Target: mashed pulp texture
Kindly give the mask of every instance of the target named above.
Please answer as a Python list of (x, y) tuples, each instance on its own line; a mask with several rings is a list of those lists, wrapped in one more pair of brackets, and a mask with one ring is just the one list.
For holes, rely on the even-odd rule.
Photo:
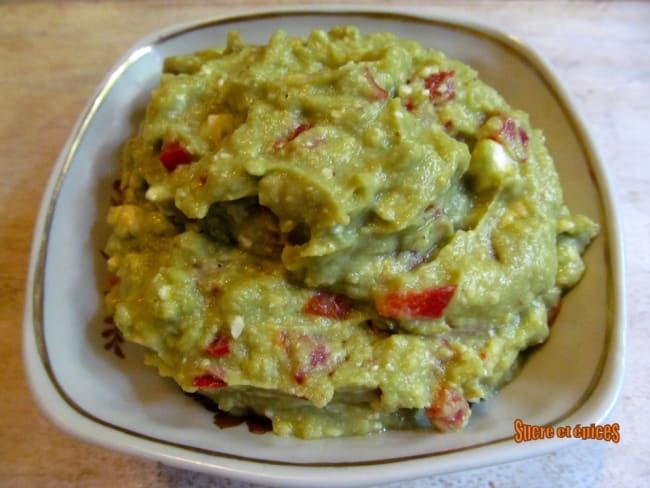
[(226, 46), (166, 59), (160, 85), (153, 93), (139, 132), (124, 148), (120, 185), (121, 201), (111, 208), (107, 219), (113, 231), (106, 248), (113, 285), (105, 301), (124, 337), (148, 349), (147, 361), (187, 392), (198, 392), (213, 399), (222, 410), (243, 415), (250, 411), (271, 419), (275, 433), (310, 438), (358, 434), (427, 425), (442, 431), (463, 429), (471, 414), (470, 404), (489, 397), (510, 378), (521, 351), (546, 339), (549, 320), (564, 290), (578, 282), (585, 268), (580, 255), (598, 230), (588, 218), (570, 213), (564, 205), (558, 177), (541, 132), (531, 127), (527, 114), (512, 108), (469, 67), (433, 49), (386, 34), (361, 35), (355, 27), (340, 27), (299, 39), (278, 30), (266, 46), (249, 46), (233, 31)]

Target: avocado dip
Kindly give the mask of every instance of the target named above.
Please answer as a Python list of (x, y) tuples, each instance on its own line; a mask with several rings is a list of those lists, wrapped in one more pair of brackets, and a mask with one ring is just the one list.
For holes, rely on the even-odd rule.
[(316, 29), (304, 40), (278, 30), (265, 46), (246, 45), (237, 32), (230, 32), (226, 46), (166, 59), (159, 87), (153, 91), (140, 131), (124, 146), (119, 187), (121, 198), (109, 210), (110, 237), (105, 248), (112, 285), (105, 300), (110, 314), (125, 338), (147, 348), (146, 362), (187, 392), (205, 395), (227, 413), (268, 417), (276, 434), (309, 438), (360, 435), (391, 429), (426, 428), (444, 432), (464, 429), (471, 415), (470, 405), (490, 397), (513, 376), (521, 351), (544, 341), (563, 292), (578, 282), (584, 270), (581, 254), (599, 230), (587, 217), (570, 213), (563, 202), (559, 179), (540, 131), (531, 127), (527, 114), (513, 108), (471, 68), (434, 50), (386, 33), (363, 35), (354, 27), (337, 27), (328, 32)]

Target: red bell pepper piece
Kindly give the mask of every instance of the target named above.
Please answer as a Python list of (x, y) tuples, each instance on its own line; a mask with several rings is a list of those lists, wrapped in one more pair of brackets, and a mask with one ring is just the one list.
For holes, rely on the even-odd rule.
[(384, 316), (400, 319), (417, 318), (433, 319), (441, 317), (444, 311), (451, 300), (456, 290), (457, 285), (445, 285), (421, 291), (393, 291), (381, 296), (376, 299), (376, 306), (379, 313)]
[(215, 357), (220, 357), (225, 355), (229, 353), (231, 349), (231, 342), (229, 338), (225, 336), (219, 336), (212, 341), (206, 349), (205, 352), (208, 356)]
[(430, 99), (434, 102), (441, 102), (454, 99), (456, 95), (455, 72), (456, 71), (450, 70), (432, 74), (424, 80), (424, 86), (429, 92)]
[(503, 145), (510, 153), (514, 157), (521, 162), (527, 161), (528, 152), (529, 136), (523, 127), (514, 119), (508, 116), (503, 116), (501, 126), (498, 132), (490, 137), (491, 139)]
[(210, 374), (203, 374), (205, 375), (198, 376), (193, 379), (192, 384), (194, 387), (201, 388), (221, 388), (227, 386), (227, 384), (225, 381)]
[(324, 291), (317, 291), (304, 306), (303, 313), (342, 320), (347, 318), (352, 309), (346, 297), (341, 295)]
[(179, 141), (173, 141), (163, 145), (159, 157), (160, 161), (167, 171), (169, 173), (173, 172), (179, 165), (190, 164), (192, 161), (192, 155)]
[(470, 407), (463, 395), (457, 391), (443, 387), (438, 390), (435, 395), (431, 405), (424, 410), (430, 421), (436, 428), (442, 432), (456, 431), (461, 429), (466, 423), (471, 413)]

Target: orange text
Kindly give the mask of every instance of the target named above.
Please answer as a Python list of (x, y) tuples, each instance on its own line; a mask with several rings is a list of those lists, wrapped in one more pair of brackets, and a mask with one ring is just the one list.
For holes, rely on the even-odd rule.
[(572, 438), (601, 440), (610, 442), (619, 443), (620, 439), (620, 427), (618, 423), (599, 425), (593, 423), (589, 425), (584, 425), (578, 424), (574, 426), (569, 425), (563, 426), (535, 425), (525, 423), (520, 419), (514, 420), (514, 428), (515, 434), (514, 439), (516, 443), (526, 442), (534, 440), (548, 439), (556, 437), (561, 438)]

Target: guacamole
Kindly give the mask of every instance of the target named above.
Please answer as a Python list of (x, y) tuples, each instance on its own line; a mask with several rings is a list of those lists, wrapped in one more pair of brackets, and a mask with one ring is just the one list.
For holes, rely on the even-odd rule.
[(112, 284), (105, 303), (124, 337), (147, 348), (147, 362), (186, 391), (207, 396), (223, 410), (239, 416), (251, 413), (270, 419), (275, 434), (311, 438), (366, 434), (383, 430), (426, 427), (445, 432), (465, 428), (474, 403), (490, 397), (513, 376), (521, 350), (544, 342), (563, 291), (577, 283), (585, 269), (580, 255), (599, 230), (587, 217), (571, 214), (563, 202), (559, 179), (541, 133), (532, 127), (526, 114), (513, 108), (471, 68), (435, 50), (387, 33), (363, 35), (354, 27), (337, 27), (328, 32), (316, 29), (304, 40), (278, 30), (265, 46), (246, 45), (236, 31), (229, 34), (226, 46), (166, 59), (159, 87), (153, 91), (140, 131), (124, 146), (119, 198), (107, 215), (112, 232), (105, 249)]

